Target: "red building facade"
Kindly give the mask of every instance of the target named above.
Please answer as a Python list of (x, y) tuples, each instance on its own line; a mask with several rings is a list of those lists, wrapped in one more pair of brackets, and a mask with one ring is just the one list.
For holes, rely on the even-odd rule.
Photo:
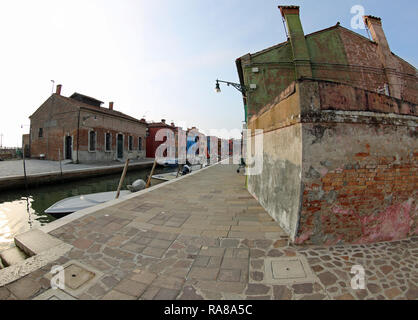
[(162, 119), (161, 122), (153, 123), (149, 123), (148, 126), (148, 135), (146, 139), (146, 143), (147, 147), (146, 154), (147, 158), (155, 158), (155, 154), (158, 147), (165, 142), (167, 138), (166, 137), (161, 141), (156, 141), (156, 136), (159, 130), (164, 129), (168, 129), (172, 130), (175, 135), (175, 140), (177, 145), (177, 131), (178, 129), (173, 122), (170, 126), (167, 124), (165, 119)]

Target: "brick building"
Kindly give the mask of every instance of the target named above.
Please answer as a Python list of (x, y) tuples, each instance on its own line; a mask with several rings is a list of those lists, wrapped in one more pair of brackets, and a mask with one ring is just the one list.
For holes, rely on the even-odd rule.
[(61, 159), (68, 159), (74, 162), (107, 161), (130, 158), (135, 159), (146, 158), (146, 140), (147, 122), (143, 119), (139, 120), (113, 109), (113, 102), (109, 102), (109, 108), (102, 107), (103, 102), (76, 92), (68, 98), (61, 95), (61, 85), (57, 85), (57, 91), (49, 97), (30, 117), (31, 124), (30, 129), (30, 156), (36, 158), (40, 157), (51, 160), (58, 160), (61, 153)]
[(248, 89), (244, 99), (248, 129), (264, 129), (263, 174), (248, 177), (248, 189), (276, 221), (288, 232), (295, 243), (327, 244), (346, 243), (363, 243), (401, 239), (418, 234), (417, 196), (418, 192), (417, 166), (418, 162), (417, 125), (418, 82), (416, 68), (391, 52), (379, 18), (371, 16), (363, 17), (373, 39), (368, 39), (337, 24), (332, 27), (308, 35), (304, 34), (299, 14), (299, 6), (280, 6), (280, 11), (286, 23), (288, 36), (287, 41), (253, 54), (248, 54), (236, 60), (240, 82)]
[[(166, 129), (171, 130), (174, 135), (176, 149), (177, 151), (178, 137), (178, 129), (174, 123), (167, 124), (165, 119), (162, 119), (161, 122), (154, 122), (148, 123), (148, 135), (146, 139), (147, 145), (146, 156), (149, 158), (155, 158), (155, 153), (158, 147), (166, 141), (166, 137), (161, 141), (156, 141), (156, 136), (158, 131), (162, 129)], [(166, 156), (167, 154), (165, 151), (164, 155)]]

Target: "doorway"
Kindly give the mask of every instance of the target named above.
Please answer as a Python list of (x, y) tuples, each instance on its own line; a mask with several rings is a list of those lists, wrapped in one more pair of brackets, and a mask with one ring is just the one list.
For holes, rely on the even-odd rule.
[(122, 134), (118, 134), (117, 137), (117, 158), (121, 159), (122, 157), (123, 159), (123, 136)]
[(66, 136), (65, 139), (65, 159), (72, 160), (72, 137), (70, 136)]

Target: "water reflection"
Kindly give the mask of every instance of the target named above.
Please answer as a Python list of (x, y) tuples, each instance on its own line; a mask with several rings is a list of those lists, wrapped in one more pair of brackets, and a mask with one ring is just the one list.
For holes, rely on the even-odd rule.
[[(55, 220), (55, 218), (43, 212), (56, 202), (66, 198), (78, 195), (116, 190), (119, 184), (120, 174), (101, 177), (98, 177), (34, 188), (29, 189), (27, 193), (23, 190), (6, 192), (0, 190), (0, 251), (4, 250), (11, 246), (15, 235), (29, 230), (32, 228), (37, 228)], [(149, 169), (144, 170), (127, 172), (127, 174), (122, 189), (127, 189), (126, 186), (137, 179), (145, 179), (149, 173)], [(158, 168), (155, 173), (160, 173), (170, 171), (167, 169)]]

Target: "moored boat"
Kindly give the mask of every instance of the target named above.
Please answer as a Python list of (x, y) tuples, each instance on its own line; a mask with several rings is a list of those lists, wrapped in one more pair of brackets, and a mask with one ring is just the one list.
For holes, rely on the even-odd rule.
[[(67, 198), (57, 202), (47, 209), (44, 212), (53, 216), (59, 216), (72, 213), (81, 210), (112, 200), (116, 199), (116, 191), (109, 192), (96, 193), (84, 195), (80, 195)], [(120, 192), (120, 198), (125, 196), (131, 194), (131, 192), (125, 190)]]
[[(154, 186), (177, 178), (178, 177), (182, 176), (182, 172), (181, 171), (178, 175), (177, 172), (177, 171), (173, 172), (165, 173), (154, 175), (151, 178), (151, 186)], [(201, 169), (203, 167), (200, 165), (194, 165), (190, 167), (190, 173)]]

